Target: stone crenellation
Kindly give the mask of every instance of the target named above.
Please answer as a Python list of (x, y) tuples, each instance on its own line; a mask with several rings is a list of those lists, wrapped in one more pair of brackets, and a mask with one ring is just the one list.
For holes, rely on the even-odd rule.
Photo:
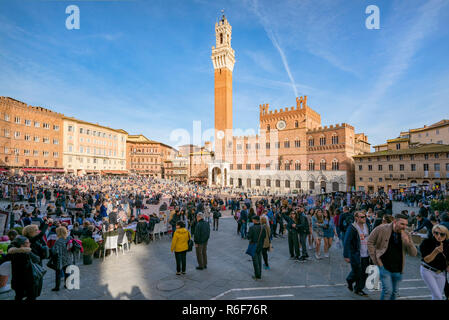
[(12, 107), (17, 107), (26, 109), (25, 111), (39, 112), (42, 113), (42, 112), (46, 113), (50, 115), (59, 116), (64, 116), (64, 114), (53, 111), (49, 109), (38, 106), (32, 106), (18, 100), (8, 97), (0, 96), (0, 104), (1, 106)]

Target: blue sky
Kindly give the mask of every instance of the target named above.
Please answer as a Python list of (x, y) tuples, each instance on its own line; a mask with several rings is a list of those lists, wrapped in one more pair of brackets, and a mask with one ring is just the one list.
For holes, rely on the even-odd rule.
[[(321, 114), (323, 126), (345, 122), (354, 126), (357, 132), (365, 132), (373, 146), (398, 135), (399, 131), (431, 124), (449, 116), (449, 1), (443, 0), (369, 0), (313, 0), (281, 1), (243, 0), (216, 1), (208, 0), (127, 0), (120, 1), (0, 0), (0, 94), (82, 119), (125, 130), (132, 134), (142, 133), (149, 138), (173, 145), (181, 141), (170, 141), (170, 132), (180, 128), (193, 132), (193, 120), (201, 121), (202, 130), (213, 128), (214, 114), (214, 80), (210, 49), (215, 43), (214, 25), (223, 7), (233, 28), (232, 46), (237, 54), (233, 77), (233, 113), (234, 128), (258, 130), (259, 104), (269, 103), (271, 110), (294, 106), (296, 95), (308, 95), (308, 104)], [(81, 22), (79, 30), (67, 30), (65, 7), (74, 3), (80, 8)], [(368, 30), (365, 26), (367, 5), (377, 5), (380, 10), (380, 30)]]

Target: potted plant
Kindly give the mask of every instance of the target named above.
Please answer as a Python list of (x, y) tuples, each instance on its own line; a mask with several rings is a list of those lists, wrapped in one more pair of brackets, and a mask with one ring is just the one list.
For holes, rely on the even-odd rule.
[(88, 265), (92, 264), (93, 260), (93, 255), (98, 248), (100, 246), (91, 238), (84, 238), (83, 240), (82, 238), (83, 252), (83, 263), (84, 265)]

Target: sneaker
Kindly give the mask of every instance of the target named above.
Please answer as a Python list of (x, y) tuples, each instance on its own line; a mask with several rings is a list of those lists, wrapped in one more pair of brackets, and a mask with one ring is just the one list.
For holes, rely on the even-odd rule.
[(60, 291), (60, 289), (58, 288), (55, 288), (51, 289), (51, 291)]
[(294, 260), (297, 259), (293, 256), (292, 256), (288, 259), (290, 260)]
[(299, 262), (304, 262), (306, 259), (306, 257), (304, 256), (302, 256), (297, 259)]
[(203, 270), (204, 268), (203, 267), (199, 267), (199, 266), (195, 268), (198, 270)]
[(328, 258), (329, 257), (329, 253), (324, 253), (324, 257)]
[(270, 267), (265, 265), (263, 266), (265, 270), (268, 270), (269, 268)]
[(185, 275), (187, 273), (185, 272), (181, 272), (182, 275)]
[(176, 272), (176, 275), (181, 275), (181, 272)]
[(204, 269), (207, 269), (207, 265), (206, 266), (205, 264)]
[(321, 258), (321, 256), (315, 253), (315, 256), (317, 260), (320, 260)]
[(258, 278), (254, 276), (252, 276), (252, 279), (256, 280), (256, 281), (261, 279), (262, 278)]

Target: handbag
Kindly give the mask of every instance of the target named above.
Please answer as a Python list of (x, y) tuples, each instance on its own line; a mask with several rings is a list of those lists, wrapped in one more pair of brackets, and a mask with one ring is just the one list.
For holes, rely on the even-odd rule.
[(37, 281), (42, 280), (45, 274), (46, 274), (47, 270), (43, 268), (43, 267), (36, 263), (31, 262), (32, 274), (34, 280)]
[(254, 256), (256, 252), (257, 246), (259, 242), (262, 231), (263, 230), (261, 226), (261, 231), (260, 231), (257, 243), (250, 243), (248, 246), (247, 251), (246, 249), (246, 254), (250, 255), (251, 257), (255, 257)]
[(50, 257), (49, 261), (47, 263), (47, 267), (53, 270), (57, 270), (56, 259), (57, 261), (57, 256), (56, 254), (52, 254)]
[(192, 239), (191, 241), (190, 235), (189, 233), (188, 248), (187, 252), (188, 251), (189, 252), (193, 250), (194, 243)]

